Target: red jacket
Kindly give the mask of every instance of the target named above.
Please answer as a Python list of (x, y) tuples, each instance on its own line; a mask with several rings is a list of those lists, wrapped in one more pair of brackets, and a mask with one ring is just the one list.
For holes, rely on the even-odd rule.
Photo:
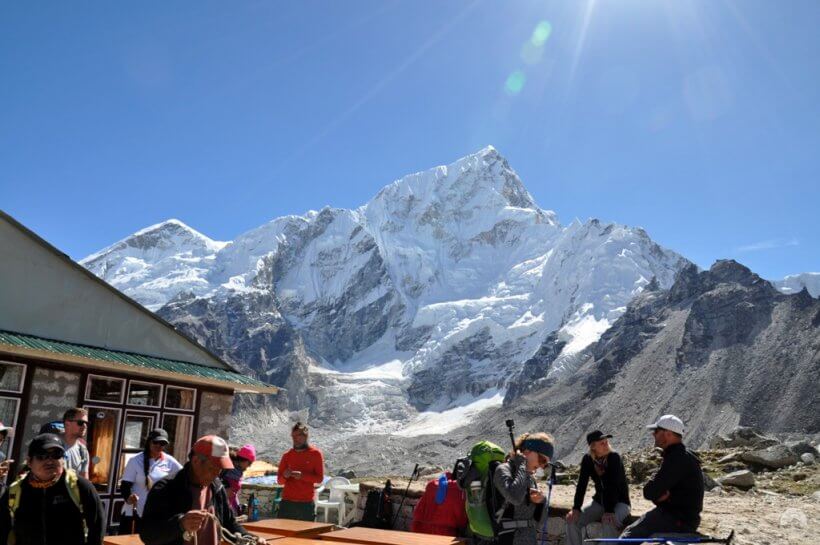
[(448, 472), (447, 492), (443, 503), (437, 505), (436, 500), (439, 483), (438, 479), (430, 481), (426, 486), (424, 494), (414, 509), (411, 532), (453, 536), (458, 536), (459, 532), (465, 529), (468, 523), (465, 507), (466, 498), (464, 493), (458, 486), (457, 481), (451, 480), (451, 476)]
[[(282, 457), (278, 467), (277, 482), (284, 485), (282, 499), (287, 501), (302, 502), (314, 502), (314, 484), (320, 483), (324, 480), (323, 463), (323, 456), (320, 450), (309, 445), (307, 449), (299, 451), (292, 449), (286, 452)], [(294, 471), (301, 471), (301, 479), (292, 478), (285, 479), (284, 475), (287, 469)]]

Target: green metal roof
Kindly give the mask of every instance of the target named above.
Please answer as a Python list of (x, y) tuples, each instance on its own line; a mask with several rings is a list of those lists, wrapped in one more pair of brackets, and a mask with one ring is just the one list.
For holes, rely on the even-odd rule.
[(256, 388), (275, 388), (270, 385), (232, 370), (210, 367), (202, 365), (132, 353), (106, 349), (53, 340), (0, 330), (0, 343), (12, 346), (93, 359), (146, 369), (152, 369), (218, 381), (234, 383), (238, 385), (248, 386)]

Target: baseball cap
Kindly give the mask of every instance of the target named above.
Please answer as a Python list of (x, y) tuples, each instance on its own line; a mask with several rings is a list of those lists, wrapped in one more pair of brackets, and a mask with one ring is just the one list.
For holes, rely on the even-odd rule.
[(38, 432), (41, 434), (52, 434), (61, 435), (65, 433), (65, 429), (63, 421), (52, 421), (42, 425)]
[(65, 448), (60, 437), (54, 434), (44, 433), (34, 437), (30, 443), (28, 449), (28, 456), (31, 457), (38, 454), (43, 454), (52, 449), (58, 449), (64, 453)]
[(652, 430), (659, 429), (664, 429), (682, 435), (684, 434), (684, 424), (680, 418), (670, 414), (661, 416), (654, 424), (647, 426), (647, 428)]
[(13, 427), (7, 426), (0, 422), (0, 432), (7, 431), (13, 431)]
[(614, 436), (610, 434), (604, 434), (599, 429), (587, 434), (586, 438), (588, 445), (596, 441), (606, 438), (611, 438)]
[(214, 435), (208, 435), (197, 439), (192, 449), (194, 453), (209, 457), (213, 463), (217, 464), (224, 469), (231, 469), (234, 467), (229, 455), (229, 450), (228, 445), (224, 439)]
[(164, 429), (160, 428), (156, 428), (149, 432), (147, 439), (153, 442), (163, 442), (166, 444), (170, 443), (168, 433)]

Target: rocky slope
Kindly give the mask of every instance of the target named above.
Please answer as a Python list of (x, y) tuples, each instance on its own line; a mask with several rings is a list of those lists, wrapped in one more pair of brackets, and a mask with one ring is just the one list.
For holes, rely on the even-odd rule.
[(547, 428), (557, 435), (562, 456), (577, 456), (585, 447), (583, 436), (590, 429), (606, 429), (616, 434), (624, 448), (634, 448), (648, 441), (643, 425), (666, 413), (678, 414), (688, 426), (688, 442), (699, 448), (707, 438), (739, 425), (754, 426), (764, 431), (820, 433), (820, 413), (816, 410), (820, 377), (820, 299), (813, 299), (806, 290), (787, 296), (737, 262), (720, 260), (707, 272), (691, 267), (684, 269), (669, 290), (647, 290), (635, 299), (619, 320), (586, 353), (574, 374), (555, 379), (549, 375), (555, 360), (556, 342), (552, 337), (527, 364), (510, 389), (503, 409), (481, 416), (485, 431), (503, 429), (503, 417), (517, 415), (523, 428)]

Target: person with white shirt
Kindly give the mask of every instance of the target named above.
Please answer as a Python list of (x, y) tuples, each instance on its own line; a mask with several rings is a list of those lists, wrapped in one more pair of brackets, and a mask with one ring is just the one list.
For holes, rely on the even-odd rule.
[(168, 433), (160, 427), (151, 431), (145, 440), (145, 447), (143, 451), (130, 459), (126, 465), (121, 482), (121, 494), (125, 500), (120, 521), (119, 534), (130, 534), (139, 532), (139, 524), (149, 492), (153, 484), (166, 477), (173, 477), (183, 466), (172, 456), (163, 451), (169, 443)]

